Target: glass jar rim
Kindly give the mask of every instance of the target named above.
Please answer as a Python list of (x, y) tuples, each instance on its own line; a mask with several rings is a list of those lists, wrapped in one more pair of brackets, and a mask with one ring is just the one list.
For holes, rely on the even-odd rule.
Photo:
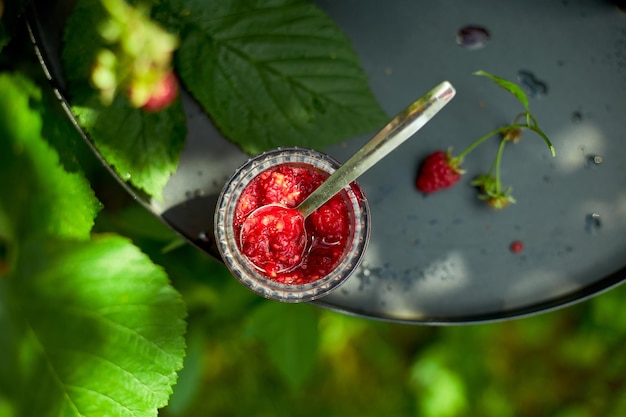
[(298, 302), (309, 301), (322, 297), (335, 289), (349, 278), (361, 262), (369, 240), (371, 226), (369, 208), (365, 195), (360, 185), (356, 181), (344, 189), (354, 217), (352, 239), (345, 254), (337, 266), (327, 275), (314, 281), (302, 284), (285, 284), (267, 278), (254, 267), (240, 251), (233, 229), (233, 223), (236, 205), (246, 186), (262, 172), (275, 166), (286, 164), (300, 164), (307, 165), (331, 174), (340, 166), (339, 162), (325, 153), (312, 149), (296, 147), (285, 147), (271, 150), (250, 159), (235, 171), (224, 187), (218, 198), (214, 222), (215, 238), (222, 259), (235, 278), (254, 292), (266, 298), (287, 302)]

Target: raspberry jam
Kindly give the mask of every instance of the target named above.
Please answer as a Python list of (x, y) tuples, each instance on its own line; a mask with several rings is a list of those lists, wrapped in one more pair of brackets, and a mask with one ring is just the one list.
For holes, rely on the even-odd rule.
[(215, 241), (225, 264), (236, 278), (253, 291), (267, 298), (288, 302), (310, 301), (327, 294), (346, 280), (359, 265), (368, 242), (370, 229), (369, 206), (360, 186), (355, 182), (336, 195), (304, 220), (295, 208), (333, 172), (339, 167), (338, 163), (327, 155), (310, 149), (294, 148), (279, 148), (253, 158), (240, 167), (228, 181), (218, 199), (215, 217)]
[(308, 239), (302, 215), (295, 209), (273, 204), (261, 206), (246, 215), (242, 216), (243, 222), (236, 222), (234, 226), (235, 230), (239, 229), (239, 247), (242, 253), (260, 270), (269, 278), (284, 281), (278, 274), (286, 271), (290, 271), (302, 263), (304, 258)]
[(348, 203), (343, 195), (338, 194), (313, 213), (305, 220), (295, 208), (327, 178), (328, 174), (308, 166), (285, 164), (268, 169), (257, 176), (244, 190), (237, 205), (233, 227), (236, 235), (240, 235), (240, 250), (267, 278), (286, 284), (302, 284), (312, 282), (325, 276), (336, 267), (345, 252), (351, 224)]

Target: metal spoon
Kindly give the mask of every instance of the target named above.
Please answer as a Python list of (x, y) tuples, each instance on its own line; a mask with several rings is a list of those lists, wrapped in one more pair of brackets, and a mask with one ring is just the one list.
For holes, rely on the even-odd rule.
[[(275, 204), (259, 207), (250, 213), (242, 225), (240, 236), (240, 244), (244, 241), (246, 236), (254, 230), (258, 230), (261, 224), (267, 226), (267, 222), (262, 221), (264, 217), (280, 217), (282, 221), (290, 218), (294, 229), (289, 239), (282, 239), (285, 243), (290, 245), (293, 252), (293, 246), (296, 242), (298, 246), (294, 252), (298, 252), (300, 245), (302, 256), (293, 257), (291, 261), (285, 262), (276, 267), (273, 272), (278, 273), (285, 272), (298, 266), (304, 255), (307, 240), (304, 220), (316, 210), (414, 134), (441, 110), (454, 97), (456, 90), (449, 82), (444, 81), (398, 114), (382, 129), (295, 208), (288, 208)], [(256, 267), (263, 270), (266, 266), (253, 262)], [(277, 211), (283, 211), (280, 215)]]

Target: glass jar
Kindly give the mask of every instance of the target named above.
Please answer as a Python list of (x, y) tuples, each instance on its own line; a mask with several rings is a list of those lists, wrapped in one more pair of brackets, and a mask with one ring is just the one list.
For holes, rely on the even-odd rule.
[[(336, 288), (351, 276), (360, 263), (368, 243), (370, 234), (370, 213), (368, 204), (362, 189), (358, 183), (354, 182), (339, 193), (332, 201), (342, 203), (342, 219), (347, 218), (347, 236), (341, 240), (343, 249), (333, 261), (334, 265), (330, 271), (308, 282), (307, 276), (314, 276), (312, 264), (314, 259), (313, 250), (307, 246), (302, 265), (308, 265), (303, 269), (289, 274), (302, 274), (301, 283), (281, 282), (280, 277), (270, 277), (253, 264), (241, 251), (238, 230), (241, 217), (246, 215), (238, 204), (247, 187), (258, 177), (263, 173), (271, 173), (278, 169), (304, 168), (326, 176), (332, 174), (340, 165), (337, 161), (322, 152), (303, 148), (279, 148), (256, 156), (241, 166), (227, 182), (218, 198), (215, 216), (215, 238), (221, 256), (226, 266), (239, 281), (254, 292), (264, 297), (285, 302), (300, 302), (313, 300), (322, 297)], [(327, 215), (322, 220), (332, 226), (335, 220)], [(246, 208), (248, 213), (256, 207)], [(313, 213), (307, 221), (317, 215)]]

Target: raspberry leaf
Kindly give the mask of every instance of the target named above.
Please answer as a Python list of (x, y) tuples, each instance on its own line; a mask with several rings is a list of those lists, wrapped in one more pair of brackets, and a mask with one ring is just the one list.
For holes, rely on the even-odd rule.
[(529, 104), (528, 99), (526, 94), (521, 87), (516, 84), (512, 82), (494, 75), (482, 70), (480, 70), (473, 73), (475, 75), (480, 76), (484, 76), (490, 79), (495, 83), (502, 88), (506, 90), (516, 97), (524, 107), (527, 113), (529, 110)]
[(369, 89), (366, 76), (348, 39), (324, 13), (313, 5), (301, 0), (278, 0), (270, 2), (256, 2), (233, 0), (204, 2), (188, 0), (163, 3), (158, 15), (171, 21), (171, 16), (178, 16), (177, 26), (181, 29), (181, 43), (177, 58), (177, 66), (183, 82), (212, 118), (223, 134), (250, 153), (255, 153), (278, 146), (291, 145), (319, 148), (379, 127), (385, 122), (386, 117)]
[(157, 408), (166, 404), (184, 353), (184, 306), (179, 295), (169, 284), (166, 275), (126, 239), (110, 236), (88, 240), (99, 204), (81, 173), (69, 173), (64, 170), (57, 154), (41, 135), (42, 124), (40, 92), (29, 80), (17, 75), (0, 74), (0, 177), (7, 180), (0, 189), (0, 401), (9, 405), (9, 415), (32, 415), (47, 417), (97, 415), (106, 410), (107, 415), (126, 416), (157, 416)]
[(110, 106), (103, 106), (95, 100), (84, 106), (75, 105), (73, 109), (79, 122), (86, 130), (102, 155), (115, 169), (121, 177), (157, 199), (161, 198), (162, 190), (172, 173), (176, 170), (186, 135), (186, 118), (179, 98), (166, 109), (156, 112), (149, 112), (133, 107), (124, 96), (118, 95)]
[(0, 177), (7, 179), (0, 188), (0, 237), (8, 241), (16, 241), (27, 236), (54, 236), (87, 239), (100, 206), (87, 181), (78, 173), (69, 173), (64, 171), (60, 164), (58, 155), (42, 137), (42, 116), (36, 111), (41, 105), (41, 92), (34, 84), (22, 76), (3, 73), (0, 77), (0, 149)]
[[(14, 385), (10, 390), (16, 414), (42, 417), (98, 415), (106, 410), (111, 416), (157, 416), (157, 408), (166, 405), (184, 354), (184, 305), (178, 293), (170, 286), (163, 270), (155, 265), (126, 239), (113, 236), (105, 236), (88, 241), (32, 240), (22, 244), (16, 272), (0, 283), (0, 298), (4, 311), (0, 311), (0, 320), (12, 323), (9, 334), (3, 334), (0, 340), (13, 342), (16, 349), (3, 348), (2, 353), (10, 355), (0, 357), (0, 369), (12, 367), (11, 363), (20, 363), (19, 367), (0, 377), (4, 385)], [(13, 379), (10, 384), (6, 379), (8, 375)]]
[(186, 135), (186, 120), (180, 97), (165, 109), (157, 112), (147, 112), (132, 106), (126, 97), (124, 91), (118, 91), (111, 104), (107, 106), (102, 104), (98, 92), (89, 83), (98, 52), (107, 46), (99, 31), (107, 14), (99, 0), (79, 0), (68, 20), (65, 31), (65, 47), (63, 51), (65, 74), (68, 80), (73, 108), (80, 124), (84, 127), (100, 153), (116, 170), (121, 177), (157, 199), (161, 197), (162, 190), (171, 175), (176, 170)]

